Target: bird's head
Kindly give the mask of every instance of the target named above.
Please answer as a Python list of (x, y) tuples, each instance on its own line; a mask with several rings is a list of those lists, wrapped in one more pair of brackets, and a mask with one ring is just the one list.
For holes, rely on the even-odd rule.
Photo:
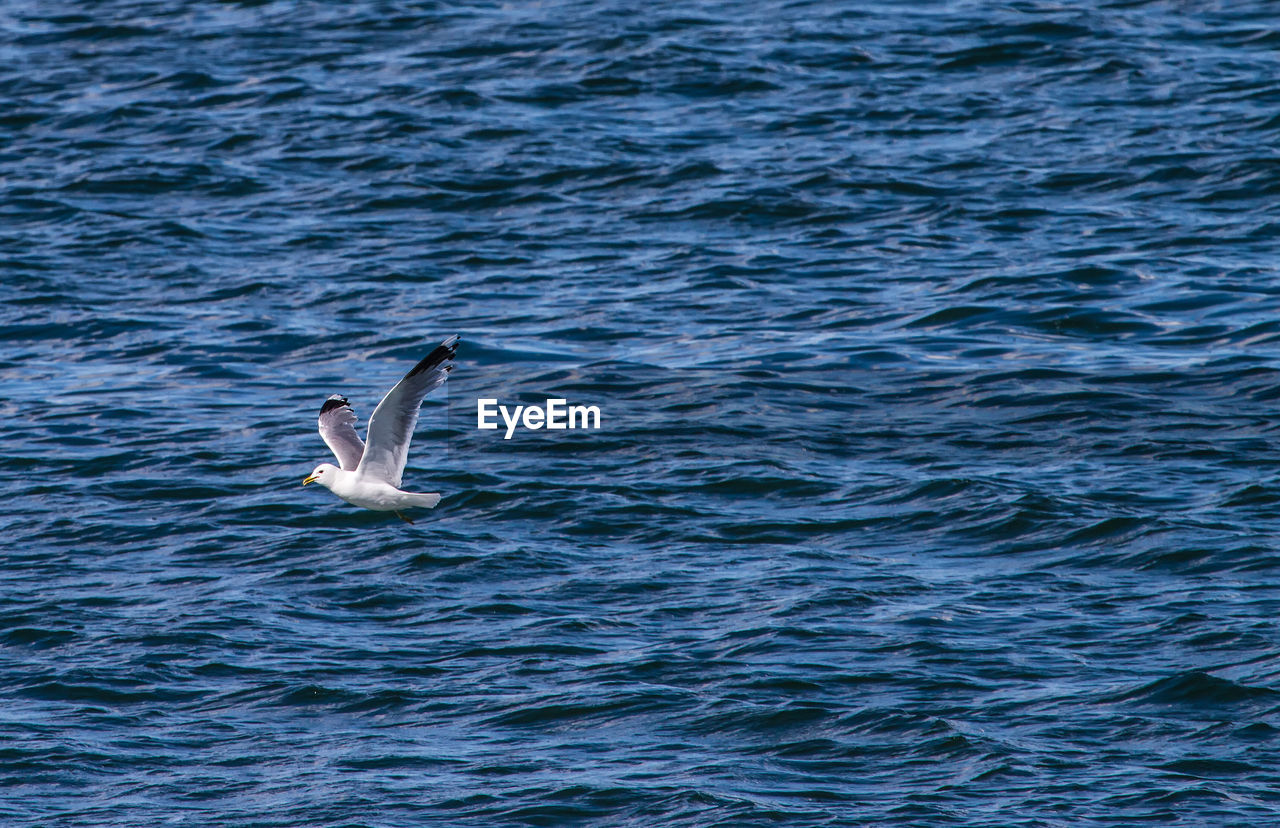
[(331, 488), (339, 470), (338, 468), (328, 463), (323, 463), (316, 467), (311, 474), (304, 479), (302, 485), (306, 485), (314, 481), (327, 488)]

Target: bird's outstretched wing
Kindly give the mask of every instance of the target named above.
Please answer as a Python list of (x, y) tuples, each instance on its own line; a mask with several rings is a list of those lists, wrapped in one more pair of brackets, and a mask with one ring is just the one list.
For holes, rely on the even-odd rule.
[(454, 366), (458, 335), (447, 338), (412, 369), (383, 398), (370, 418), (366, 445), (356, 473), (362, 476), (382, 481), (399, 488), (410, 444), (422, 401), (429, 392), (443, 384)]
[(318, 428), (323, 440), (337, 458), (341, 469), (351, 471), (357, 468), (365, 451), (365, 447), (354, 428), (357, 418), (345, 397), (335, 394), (329, 397), (323, 404), (318, 417)]

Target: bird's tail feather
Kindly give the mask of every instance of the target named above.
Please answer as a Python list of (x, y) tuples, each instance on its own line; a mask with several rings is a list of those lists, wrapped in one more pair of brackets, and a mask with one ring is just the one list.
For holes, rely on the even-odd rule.
[(434, 508), (439, 502), (442, 496), (438, 493), (421, 494), (417, 493), (407, 493), (409, 498), (405, 506), (419, 508), (429, 509)]

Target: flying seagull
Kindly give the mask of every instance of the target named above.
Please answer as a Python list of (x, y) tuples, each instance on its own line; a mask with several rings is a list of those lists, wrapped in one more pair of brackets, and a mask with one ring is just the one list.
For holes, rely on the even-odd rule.
[(318, 419), (319, 434), (339, 461), (340, 468), (328, 463), (318, 465), (302, 484), (317, 482), (348, 503), (375, 511), (391, 511), (406, 522), (413, 523), (401, 510), (414, 507), (433, 509), (440, 500), (440, 493), (413, 493), (400, 490), (402, 475), (421, 404), (427, 394), (444, 383), (454, 366), (458, 335), (446, 339), (404, 376), (383, 398), (369, 419), (366, 444), (361, 441), (354, 427), (357, 418), (346, 397), (336, 394), (329, 396), (322, 406)]

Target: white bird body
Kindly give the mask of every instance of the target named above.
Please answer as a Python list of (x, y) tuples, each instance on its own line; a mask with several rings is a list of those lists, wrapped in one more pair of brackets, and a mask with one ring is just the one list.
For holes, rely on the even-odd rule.
[(357, 472), (346, 471), (327, 463), (317, 468), (312, 475), (314, 481), (327, 488), (344, 501), (356, 506), (376, 511), (397, 511), (408, 508), (432, 508), (437, 505), (441, 497), (439, 493), (426, 494), (406, 492), (380, 480), (364, 478)]
[(400, 512), (408, 508), (434, 508), (440, 500), (440, 493), (408, 493), (399, 488), (410, 442), (421, 404), (427, 394), (444, 383), (453, 367), (458, 339), (456, 335), (446, 339), (412, 369), (383, 398), (369, 419), (367, 443), (361, 441), (355, 430), (356, 417), (346, 398), (340, 395), (331, 395), (322, 406), (318, 420), (319, 433), (342, 465), (320, 464), (302, 483), (317, 482), (348, 503), (375, 511), (392, 511), (407, 522), (413, 523)]

